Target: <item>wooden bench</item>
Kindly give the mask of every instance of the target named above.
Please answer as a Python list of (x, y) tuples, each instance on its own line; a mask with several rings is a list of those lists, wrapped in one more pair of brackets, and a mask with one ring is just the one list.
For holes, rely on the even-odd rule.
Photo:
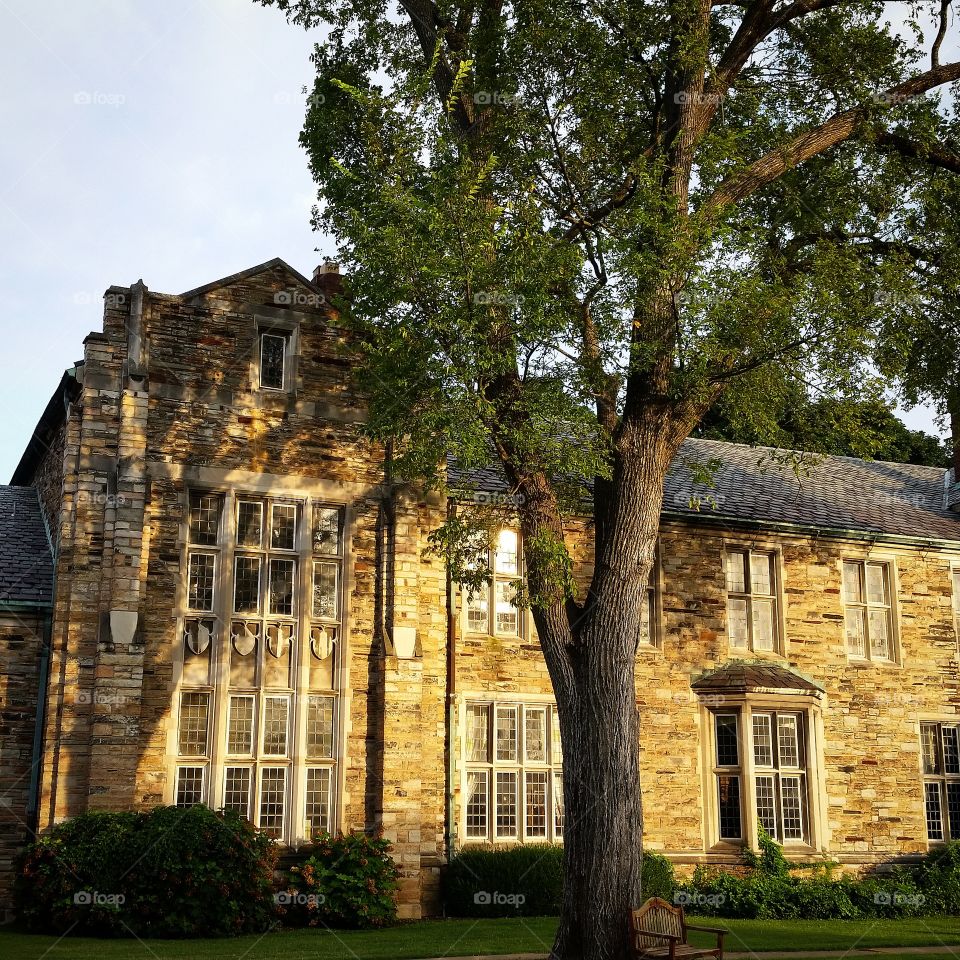
[[(675, 907), (660, 898), (651, 898), (640, 909), (631, 911), (631, 936), (635, 960), (652, 960), (656, 958), (691, 958), (712, 957), (723, 958), (723, 938), (727, 931), (715, 928), (687, 925), (682, 907)], [(687, 933), (690, 929), (715, 934), (717, 938), (717, 945), (715, 949), (693, 947), (687, 943)]]

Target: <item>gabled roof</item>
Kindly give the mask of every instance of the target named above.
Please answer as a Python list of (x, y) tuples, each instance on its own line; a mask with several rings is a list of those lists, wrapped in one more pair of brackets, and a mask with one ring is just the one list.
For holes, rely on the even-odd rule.
[[(667, 519), (685, 518), (700, 523), (800, 527), (824, 533), (960, 542), (960, 513), (948, 510), (945, 503), (946, 470), (941, 468), (863, 460), (848, 457), (812, 455), (799, 471), (780, 462), (787, 451), (692, 438), (685, 441), (670, 470), (665, 485), (663, 517)], [(459, 470), (454, 463), (449, 469), (449, 484), (454, 490), (508, 491), (500, 466), (493, 465), (472, 471)], [(713, 465), (712, 484), (696, 483), (692, 464)]]
[(36, 489), (32, 487), (0, 486), (0, 608), (7, 604), (22, 606), (48, 607), (52, 604), (53, 572), (52, 555)]
[(73, 401), (79, 396), (81, 389), (75, 375), (76, 367), (65, 371), (40, 417), (13, 475), (11, 483), (18, 486), (26, 486), (32, 483), (35, 470), (47, 451), (51, 440), (65, 420), (67, 404)]
[(785, 666), (776, 663), (761, 662), (732, 661), (706, 674), (691, 684), (691, 688), (698, 693), (717, 692), (733, 693), (770, 692), (801, 694), (820, 696), (823, 692), (822, 687)]
[(202, 295), (210, 292), (250, 278), (264, 272), (280, 267), (299, 283), (309, 290), (320, 293), (320, 288), (280, 258), (276, 257), (229, 276), (211, 282), (186, 292), (180, 295), (184, 299)]

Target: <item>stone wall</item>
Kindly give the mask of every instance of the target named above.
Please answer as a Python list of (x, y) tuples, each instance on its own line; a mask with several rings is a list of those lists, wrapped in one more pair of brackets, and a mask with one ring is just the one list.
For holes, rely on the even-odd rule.
[(0, 613), (0, 661), (4, 665), (0, 677), (0, 923), (4, 920), (9, 907), (9, 891), (13, 876), (13, 860), (29, 839), (32, 814), (28, 806), (32, 777), (32, 762), (44, 625), (42, 617), (27, 613), (20, 614)]

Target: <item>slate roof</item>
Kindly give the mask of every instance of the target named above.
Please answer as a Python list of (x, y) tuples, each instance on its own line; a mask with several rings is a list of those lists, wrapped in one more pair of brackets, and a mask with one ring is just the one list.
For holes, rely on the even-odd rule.
[[(945, 507), (945, 469), (811, 454), (798, 471), (775, 460), (789, 451), (691, 438), (686, 441), (675, 459), (665, 485), (664, 518), (686, 517), (701, 522), (738, 522), (754, 524), (787, 524), (828, 532), (853, 532), (869, 535), (960, 542), (960, 514)], [(449, 485), (454, 489), (505, 493), (507, 489), (501, 470), (495, 464), (476, 471), (461, 471), (454, 465), (449, 468)], [(713, 485), (695, 482), (694, 464), (705, 466), (714, 461)], [(699, 507), (691, 506), (692, 497)]]
[(52, 600), (53, 566), (50, 547), (41, 512), (36, 488), (0, 485), (0, 608), (4, 603), (30, 604), (38, 606), (49, 606)]
[(699, 693), (712, 691), (745, 692), (764, 690), (783, 690), (821, 695), (823, 688), (790, 669), (776, 663), (736, 661), (732, 661), (694, 681), (690, 687)]

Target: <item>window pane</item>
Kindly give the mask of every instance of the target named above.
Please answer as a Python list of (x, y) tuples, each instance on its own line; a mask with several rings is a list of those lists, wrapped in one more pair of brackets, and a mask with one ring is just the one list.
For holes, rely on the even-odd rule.
[(263, 736), (263, 751), (265, 755), (280, 756), (286, 755), (287, 749), (288, 713), (289, 702), (286, 697), (276, 696), (269, 696), (264, 699)]
[(773, 593), (773, 557), (769, 554), (751, 554), (750, 560), (751, 568), (751, 593), (770, 597)]
[(340, 528), (341, 512), (339, 508), (333, 508), (319, 505), (315, 505), (313, 509), (313, 548), (315, 553), (324, 554), (340, 554)]
[(843, 567), (843, 578), (844, 600), (849, 603), (861, 603), (863, 600), (860, 575), (861, 565), (856, 562), (844, 562)]
[(655, 619), (655, 598), (654, 591), (648, 588), (643, 599), (641, 607), (640, 634), (640, 641), (643, 643), (651, 643), (653, 639), (652, 630), (652, 625)]
[(746, 554), (741, 551), (731, 551), (726, 553), (725, 564), (726, 586), (729, 593), (746, 593)]
[(796, 715), (777, 715), (778, 735), (779, 765), (782, 768), (796, 768), (800, 766), (800, 747), (799, 740), (798, 719)]
[(332, 770), (328, 768), (307, 769), (305, 807), (305, 820), (309, 823), (311, 836), (316, 832), (329, 830), (331, 783)]
[(188, 602), (190, 609), (201, 611), (212, 611), (214, 607), (215, 573), (216, 558), (214, 554), (192, 552), (188, 559)]
[(781, 793), (781, 815), (784, 840), (803, 840), (803, 818), (804, 820), (802, 778), (797, 776), (783, 776), (780, 781)]
[(334, 620), (338, 617), (338, 593), (337, 586), (338, 564), (331, 562), (314, 562), (313, 570), (314, 574), (313, 585), (313, 615), (316, 618)]
[(291, 559), (270, 559), (269, 613), (284, 616), (293, 616), (294, 608), (295, 561)]
[(947, 810), (949, 835), (951, 840), (960, 840), (960, 782), (948, 782), (945, 784), (946, 790)]
[(527, 707), (525, 711), (525, 755), (527, 761), (546, 762), (546, 709), (541, 707)]
[(495, 572), (505, 574), (515, 574), (518, 569), (518, 535), (516, 531), (504, 529), (499, 532), (495, 548)]
[(231, 696), (229, 702), (228, 743), (227, 754), (248, 756), (253, 753), (254, 709), (254, 698), (250, 696)]
[(853, 656), (864, 657), (866, 652), (865, 639), (865, 621), (864, 617), (865, 611), (863, 607), (848, 607), (845, 611), (845, 630), (848, 653)]
[(559, 838), (563, 835), (564, 819), (563, 788), (562, 773), (556, 772), (553, 778), (553, 789), (554, 831), (555, 836)]
[(885, 608), (869, 610), (869, 625), (871, 657), (875, 659), (890, 659), (889, 618), (889, 610)]
[(174, 804), (178, 807), (189, 807), (204, 802), (204, 767), (194, 766), (183, 766), (177, 768), (176, 799)]
[(296, 545), (295, 540), (297, 508), (294, 504), (274, 504), (272, 508), (271, 533), (271, 549), (294, 549)]
[(738, 721), (738, 714), (718, 714), (715, 718), (715, 722), (717, 749), (717, 766), (739, 766)]
[(518, 824), (518, 774), (513, 771), (496, 771), (496, 837), (516, 837)]
[(754, 763), (758, 766), (773, 766), (772, 731), (771, 716), (767, 714), (754, 714), (752, 719), (754, 754)]
[(238, 613), (258, 613), (260, 609), (260, 557), (238, 556), (235, 561), (234, 610)]
[(262, 545), (263, 504), (259, 502), (244, 501), (240, 500), (238, 504), (237, 531), (236, 540), (238, 545), (257, 548)]
[(774, 778), (770, 776), (758, 776), (756, 780), (756, 798), (757, 816), (766, 831), (773, 837), (778, 838), (774, 785)]
[(217, 544), (222, 499), (219, 495), (207, 494), (192, 494), (190, 498), (189, 530), (191, 543), (209, 545)]
[(500, 634), (514, 636), (518, 634), (519, 620), (519, 611), (513, 604), (516, 595), (516, 591), (512, 583), (508, 581), (497, 581), (495, 587), (495, 608), (496, 614), (495, 633)]
[(525, 835), (531, 837), (543, 838), (547, 836), (547, 795), (548, 775), (547, 771), (527, 771), (525, 775)]
[(728, 600), (728, 634), (731, 647), (745, 649), (748, 647), (747, 603), (746, 599), (732, 598)]
[(265, 334), (261, 336), (260, 379), (261, 387), (276, 389), (284, 389), (284, 360), (286, 345), (285, 337)]
[(719, 835), (721, 839), (732, 840), (742, 840), (740, 781), (739, 776), (728, 776), (724, 775), (717, 778), (718, 786)]
[(179, 733), (179, 753), (183, 756), (205, 756), (207, 752), (209, 693), (191, 692), (181, 694)]
[(225, 771), (224, 792), (224, 808), (235, 811), (245, 818), (250, 819), (250, 803), (251, 769), (243, 767), (227, 767)]
[(334, 720), (334, 698), (327, 696), (309, 696), (308, 703), (307, 728), (306, 733), (307, 756), (311, 758), (333, 758)]
[(488, 743), (489, 705), (469, 704), (466, 709), (467, 760), (474, 762), (486, 762), (490, 760)]
[(552, 755), (552, 763), (557, 764), (562, 763), (562, 748), (559, 719), (556, 707), (551, 709), (552, 731), (552, 741), (551, 745)]
[(489, 589), (486, 585), (471, 593), (465, 593), (467, 609), (467, 628), (469, 632), (484, 633), (489, 632)]
[(754, 598), (752, 602), (753, 614), (754, 642), (754, 650), (771, 651), (775, 648), (774, 635), (774, 623), (773, 604), (772, 600)]
[(866, 575), (867, 597), (868, 603), (884, 605), (888, 603), (886, 568), (885, 564), (867, 564), (865, 570)]
[(518, 727), (517, 706), (498, 706), (496, 710), (496, 760), (501, 761), (516, 761), (518, 757), (517, 742)]
[(488, 837), (488, 771), (482, 771), (470, 771), (467, 775), (466, 798), (466, 836), (471, 837)]
[(934, 841), (939, 841), (944, 839), (941, 804), (940, 783), (924, 783), (927, 831), (928, 839)]
[(960, 743), (958, 743), (958, 727), (945, 724), (942, 728), (942, 738), (944, 773), (949, 774), (960, 774)]
[(286, 768), (266, 768), (261, 771), (260, 784), (259, 827), (269, 836), (275, 839), (282, 838), (284, 831), (284, 826), (286, 791)]
[(953, 589), (953, 603), (954, 611), (958, 618), (960, 618), (960, 566), (952, 571)]
[(937, 738), (938, 734), (938, 728), (936, 724), (921, 724), (921, 736), (923, 763), (923, 773), (928, 774), (936, 774), (940, 773), (939, 755)]

